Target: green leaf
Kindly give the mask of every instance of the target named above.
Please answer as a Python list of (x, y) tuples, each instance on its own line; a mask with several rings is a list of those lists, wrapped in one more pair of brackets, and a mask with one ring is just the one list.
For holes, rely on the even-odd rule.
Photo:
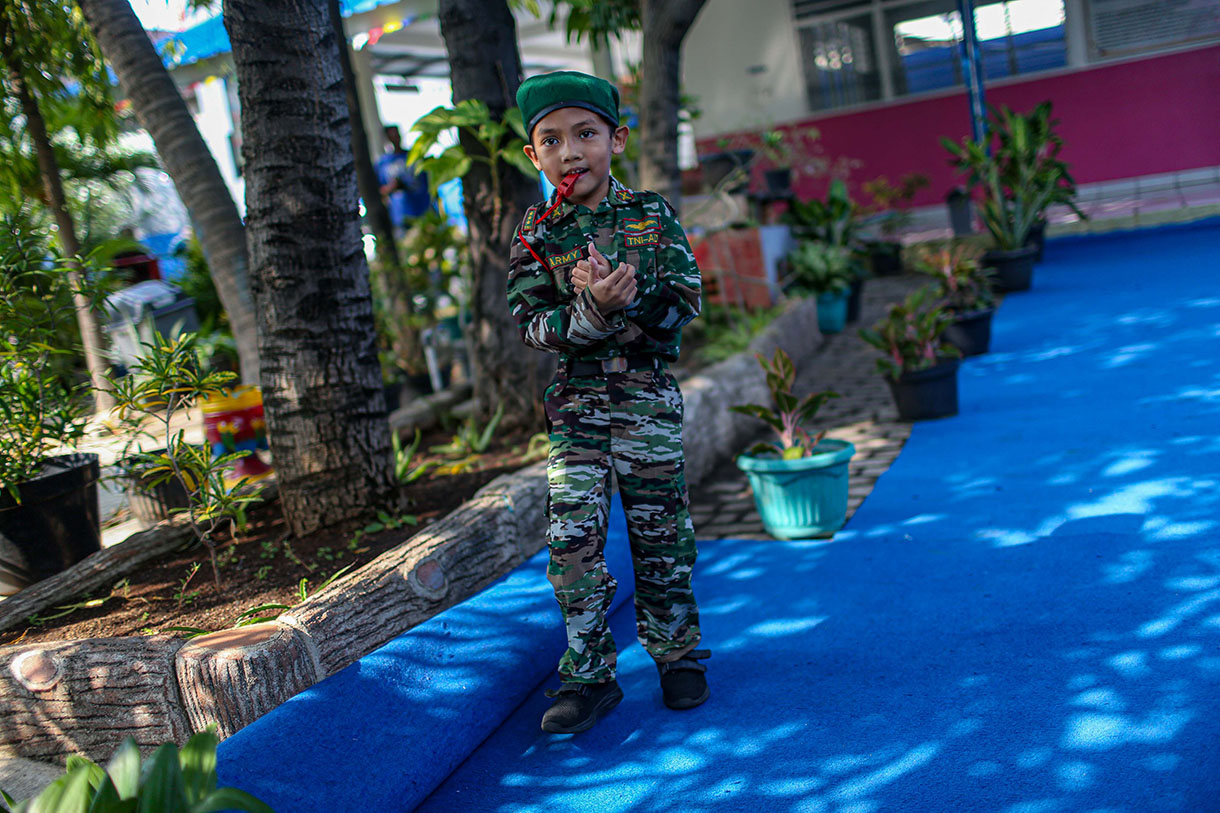
[(120, 797), (125, 799), (135, 797), (138, 791), (141, 762), (140, 754), (134, 738), (129, 736), (125, 738), (108, 763), (106, 769)]
[(523, 143), (528, 141), (528, 134), (524, 126), (522, 110), (518, 107), (511, 107), (504, 113), (504, 121), (512, 130)]
[(539, 171), (521, 149), (516, 149), (506, 148), (500, 157), (528, 178), (535, 178), (539, 175)]
[(251, 813), (275, 813), (272, 809), (260, 800), (248, 793), (232, 787), (225, 787), (213, 791), (205, 800), (191, 808), (190, 813), (217, 813), (221, 811), (232, 810), (247, 811)]
[(142, 774), (138, 809), (139, 813), (177, 813), (186, 811), (183, 779), (176, 746), (168, 743), (159, 747), (145, 765)]
[(207, 798), (216, 788), (217, 780), (216, 772), (218, 739), (213, 726), (209, 726), (206, 730), (194, 734), (178, 754), (186, 802), (190, 805), (195, 805)]

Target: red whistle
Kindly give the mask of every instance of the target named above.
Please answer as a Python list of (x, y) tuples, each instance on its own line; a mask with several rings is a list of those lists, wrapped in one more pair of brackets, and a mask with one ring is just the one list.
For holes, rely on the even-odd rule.
[(577, 180), (581, 177), (581, 173), (572, 173), (564, 177), (557, 189), (560, 198), (567, 198), (570, 194)]

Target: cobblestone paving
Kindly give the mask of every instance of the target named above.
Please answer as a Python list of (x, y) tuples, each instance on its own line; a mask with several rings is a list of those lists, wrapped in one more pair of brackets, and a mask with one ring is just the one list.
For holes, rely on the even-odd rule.
[[(896, 459), (910, 433), (911, 423), (900, 422), (887, 385), (875, 366), (877, 351), (860, 339), (856, 330), (881, 318), (890, 303), (897, 302), (928, 279), (914, 275), (870, 279), (865, 283), (860, 323), (849, 324), (842, 333), (821, 338), (821, 346), (812, 361), (797, 373), (796, 393), (833, 389), (843, 397), (829, 401), (816, 418), (816, 429), (827, 429), (827, 437), (852, 441), (857, 450), (849, 465), (849, 519), (868, 496), (878, 479)], [(747, 539), (770, 539), (758, 517), (749, 483), (731, 459), (720, 465), (703, 483), (691, 490), (691, 512), (697, 535), (702, 539), (738, 538)], [(767, 430), (760, 424), (759, 439), (768, 439)]]

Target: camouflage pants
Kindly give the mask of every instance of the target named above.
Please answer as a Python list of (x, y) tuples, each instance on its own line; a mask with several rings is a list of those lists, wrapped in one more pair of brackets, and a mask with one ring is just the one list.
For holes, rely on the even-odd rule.
[(603, 557), (609, 508), (609, 477), (613, 466), (626, 515), (636, 584), (635, 609), (639, 641), (657, 662), (676, 660), (699, 643), (698, 611), (690, 583), (696, 555), (695, 535), (689, 513), (681, 439), (683, 398), (671, 374), (661, 369), (570, 378), (561, 370), (546, 392), (545, 402), (551, 445), (548, 467), (550, 563), (547, 571), (565, 620), (568, 647), (558, 666), (563, 681), (603, 682), (616, 676), (616, 649), (606, 618), (616, 586)]

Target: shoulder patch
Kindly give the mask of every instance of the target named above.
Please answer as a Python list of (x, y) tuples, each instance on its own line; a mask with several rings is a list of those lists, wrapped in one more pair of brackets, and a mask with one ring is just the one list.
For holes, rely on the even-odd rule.
[(521, 226), (521, 232), (526, 233), (531, 233), (536, 225), (538, 212), (542, 204), (535, 204), (528, 209), (523, 219)]
[(631, 201), (633, 197), (633, 193), (627, 188), (623, 187), (616, 190), (615, 193), (615, 197), (617, 201), (625, 203)]

